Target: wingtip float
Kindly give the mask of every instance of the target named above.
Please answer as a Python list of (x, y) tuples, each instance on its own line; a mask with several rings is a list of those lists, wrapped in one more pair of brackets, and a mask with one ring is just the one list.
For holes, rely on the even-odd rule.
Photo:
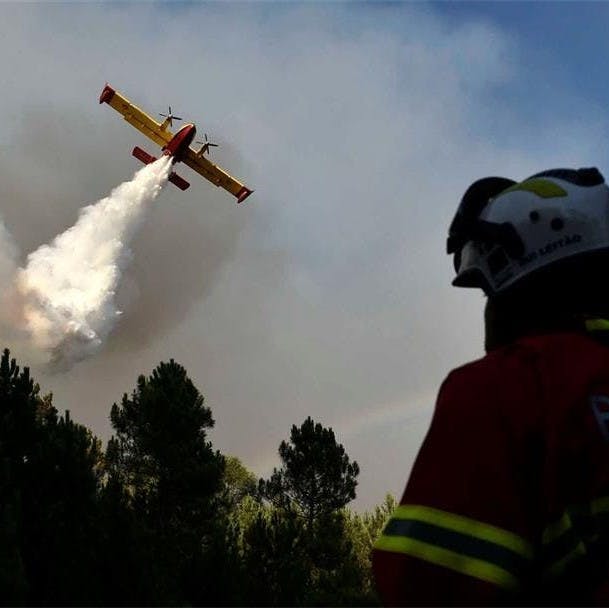
[[(223, 188), (237, 198), (237, 203), (242, 203), (253, 191), (203, 156), (209, 152), (209, 146), (218, 146), (207, 141), (207, 133), (200, 150), (194, 150), (190, 145), (194, 139), (196, 132), (195, 124), (189, 123), (182, 127), (174, 134), (169, 130), (174, 120), (182, 120), (172, 114), (170, 106), (168, 115), (162, 114), (166, 119), (160, 123), (138, 108), (108, 84), (106, 84), (100, 95), (99, 104), (106, 103), (122, 115), (125, 120), (161, 147), (163, 154), (171, 157), (173, 163), (183, 162), (206, 179), (219, 187)], [(132, 155), (145, 164), (151, 163), (157, 159), (137, 146), (132, 150)], [(190, 185), (187, 181), (173, 171), (168, 180), (182, 190), (186, 190)]]

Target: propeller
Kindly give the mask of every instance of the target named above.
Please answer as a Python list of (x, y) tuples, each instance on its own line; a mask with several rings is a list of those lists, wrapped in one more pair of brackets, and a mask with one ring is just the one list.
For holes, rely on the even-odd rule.
[(159, 112), (160, 116), (164, 117), (169, 120), (169, 125), (172, 126), (173, 120), (177, 120), (179, 121), (183, 120), (181, 117), (173, 116), (171, 106), (168, 106), (168, 109), (169, 113), (167, 114), (160, 113)]
[(195, 143), (203, 145), (199, 151), (200, 155), (201, 154), (209, 153), (209, 148), (212, 147), (219, 147), (219, 145), (215, 143), (209, 142), (207, 134), (205, 132), (204, 137), (205, 135), (205, 141), (198, 141)]

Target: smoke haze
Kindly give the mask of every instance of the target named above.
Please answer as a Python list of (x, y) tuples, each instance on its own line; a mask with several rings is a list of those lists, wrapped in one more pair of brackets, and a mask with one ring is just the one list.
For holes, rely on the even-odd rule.
[[(278, 464), (277, 446), (308, 416), (333, 427), (350, 456), (361, 464), (357, 506), (374, 506), (388, 490), (399, 495), (424, 434), (440, 383), (450, 369), (482, 354), (482, 295), (450, 287), (453, 267), (445, 252), (446, 231), (461, 196), (471, 181), (489, 174), (519, 179), (547, 167), (596, 165), (607, 170), (607, 116), (566, 83), (562, 65), (550, 69), (523, 47), (518, 31), (475, 15), (457, 19), (426, 3), (104, 3), (0, 4), (0, 48), (4, 67), (0, 114), (0, 214), (15, 243), (0, 238), (0, 280), (28, 267), (27, 255), (73, 225), (82, 204), (103, 198), (112, 186), (129, 179), (136, 165), (129, 152), (136, 144), (155, 155), (155, 146), (97, 99), (106, 81), (152, 115), (172, 109), (220, 144), (211, 158), (256, 191), (241, 207), (224, 192), (184, 170), (192, 186), (185, 194), (170, 186), (148, 209), (131, 241), (132, 261), (123, 268), (110, 311), (123, 310), (101, 349), (57, 376), (35, 363), (32, 372), (44, 391), (53, 391), (55, 403), (106, 440), (110, 433), (109, 407), (161, 361), (173, 357), (184, 365), (212, 409), (216, 423), (210, 439), (220, 451), (238, 456), (260, 476)], [(7, 345), (22, 363), (31, 362), (15, 340)], [(539, 43), (549, 30), (545, 25), (537, 31)]]

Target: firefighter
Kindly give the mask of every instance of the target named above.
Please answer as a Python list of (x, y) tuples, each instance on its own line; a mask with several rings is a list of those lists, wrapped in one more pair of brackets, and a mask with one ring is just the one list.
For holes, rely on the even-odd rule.
[(609, 606), (609, 189), (597, 168), (546, 170), (521, 182), (495, 177), (480, 179), (467, 189), (449, 230), (448, 253), (454, 255), (455, 286), (481, 288), (485, 293), (485, 357), (450, 372), (440, 390), (431, 424), (415, 462), (400, 504), (387, 523), (373, 550), (373, 570), (380, 597), (386, 605), (407, 606), (544, 605)]

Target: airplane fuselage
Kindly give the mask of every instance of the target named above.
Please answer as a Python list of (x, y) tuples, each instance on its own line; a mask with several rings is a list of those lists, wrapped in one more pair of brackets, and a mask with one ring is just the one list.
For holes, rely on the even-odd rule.
[(187, 124), (182, 127), (162, 149), (164, 155), (173, 157), (173, 162), (175, 163), (180, 162), (188, 149), (196, 134), (196, 128), (194, 124)]
[[(172, 163), (183, 162), (204, 178), (216, 186), (220, 187), (236, 197), (238, 203), (243, 202), (253, 191), (204, 157), (210, 146), (217, 146), (207, 141), (207, 137), (199, 150), (193, 150), (190, 146), (195, 137), (196, 131), (195, 125), (191, 123), (185, 125), (173, 135), (169, 130), (172, 126), (172, 120), (183, 120), (173, 116), (170, 106), (168, 114), (160, 114), (166, 119), (161, 123), (145, 113), (107, 83), (101, 93), (99, 100), (100, 104), (106, 103), (121, 115), (130, 124), (162, 148), (162, 153), (170, 158)], [(153, 163), (157, 158), (136, 145), (132, 152), (133, 156), (145, 164)], [(182, 190), (186, 190), (189, 186), (188, 182), (172, 171), (167, 180)]]

